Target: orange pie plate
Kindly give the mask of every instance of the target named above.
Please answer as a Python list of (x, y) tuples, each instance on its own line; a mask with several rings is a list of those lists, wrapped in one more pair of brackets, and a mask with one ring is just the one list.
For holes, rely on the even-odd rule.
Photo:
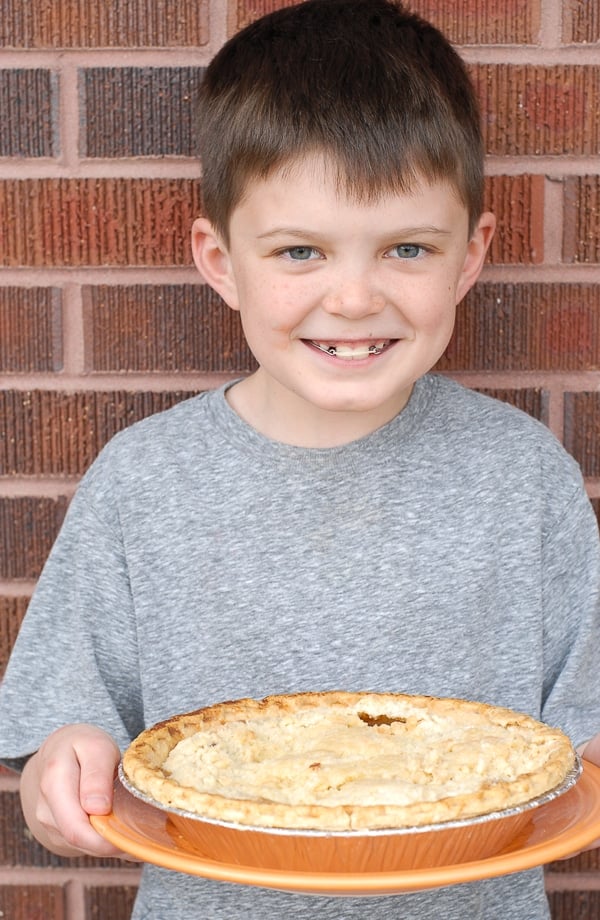
[(195, 852), (173, 824), (167, 813), (134, 797), (117, 780), (112, 812), (105, 816), (91, 816), (91, 822), (97, 832), (128, 855), (165, 868), (210, 879), (302, 893), (329, 896), (376, 896), (405, 893), (504, 875), (528, 869), (574, 854), (600, 837), (600, 768), (584, 760), (582, 775), (578, 782), (564, 794), (530, 812), (530, 820), (500, 852), (488, 858), (446, 864), (433, 867), (381, 872), (344, 873), (340, 872), (311, 872), (238, 865), (210, 857), (210, 853)]

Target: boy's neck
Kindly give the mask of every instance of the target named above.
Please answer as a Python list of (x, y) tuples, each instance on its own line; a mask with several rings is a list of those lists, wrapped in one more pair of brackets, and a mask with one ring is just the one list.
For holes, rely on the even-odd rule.
[(267, 387), (259, 371), (227, 389), (227, 401), (234, 411), (253, 428), (270, 439), (294, 446), (309, 448), (329, 448), (343, 445), (367, 436), (393, 419), (407, 404), (412, 388), (408, 392), (400, 394), (394, 401), (380, 406), (370, 412), (350, 411), (329, 411), (307, 403), (285, 389), (282, 393), (273, 393), (271, 380)]

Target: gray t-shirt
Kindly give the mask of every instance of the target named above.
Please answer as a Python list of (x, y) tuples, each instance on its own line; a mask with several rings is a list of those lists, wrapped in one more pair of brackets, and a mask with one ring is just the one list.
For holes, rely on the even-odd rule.
[[(0, 757), (16, 765), (56, 727), (78, 721), (94, 722), (109, 731), (123, 748), (142, 728), (172, 714), (224, 699), (327, 688), (389, 690), (473, 698), (522, 710), (565, 729), (578, 744), (600, 730), (600, 703), (594, 675), (600, 641), (598, 532), (577, 466), (546, 428), (519, 411), (433, 374), (418, 381), (406, 409), (386, 426), (351, 444), (327, 449), (305, 449), (270, 441), (245, 424), (226, 403), (225, 388), (196, 397), (135, 425), (113, 438), (84, 477), (39, 583), (0, 691)], [(311, 897), (208, 881), (147, 867), (133, 916), (137, 920), (278, 920), (282, 917), (391, 920), (540, 919), (549, 917), (540, 871), (413, 895), (363, 899)]]

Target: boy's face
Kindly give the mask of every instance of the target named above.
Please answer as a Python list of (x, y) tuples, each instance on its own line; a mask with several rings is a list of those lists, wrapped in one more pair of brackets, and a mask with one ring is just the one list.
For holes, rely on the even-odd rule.
[(231, 217), (229, 243), (226, 247), (204, 218), (194, 224), (193, 249), (197, 265), (206, 279), (240, 315), (246, 338), (260, 366), (256, 373), (229, 390), (232, 406), (260, 431), (277, 440), (307, 446), (330, 446), (362, 437), (389, 421), (405, 406), (415, 381), (437, 362), (452, 336), (456, 306), (479, 275), (494, 228), (493, 216), (485, 213), (469, 241), (467, 211), (449, 185), (422, 183), (409, 194), (386, 193), (374, 202), (357, 202), (339, 191), (336, 183), (319, 158), (251, 183)]

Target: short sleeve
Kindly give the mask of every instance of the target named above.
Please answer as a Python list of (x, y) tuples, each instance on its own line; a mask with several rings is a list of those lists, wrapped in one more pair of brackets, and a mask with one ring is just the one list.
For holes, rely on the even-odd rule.
[(84, 480), (71, 504), (60, 533), (50, 554), (27, 612), (0, 688), (0, 757), (5, 764), (18, 769), (52, 731), (64, 725), (80, 722), (96, 724), (109, 733), (122, 749), (142, 728), (142, 710), (134, 612), (117, 512), (105, 495), (102, 503), (94, 500), (94, 488)]

